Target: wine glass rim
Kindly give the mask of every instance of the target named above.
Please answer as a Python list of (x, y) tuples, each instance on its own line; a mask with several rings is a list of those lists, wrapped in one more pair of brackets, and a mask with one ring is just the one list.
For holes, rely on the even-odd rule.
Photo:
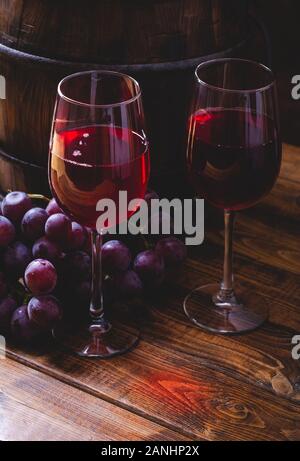
[[(195, 77), (199, 84), (207, 87), (217, 91), (221, 91), (225, 93), (247, 93), (249, 94), (254, 93), (263, 92), (269, 89), (275, 85), (275, 77), (273, 72), (270, 68), (263, 64), (254, 60), (238, 58), (221, 58), (202, 62), (196, 67), (195, 72)], [(198, 73), (199, 69), (207, 67), (217, 63), (223, 63), (221, 62), (227, 63), (234, 62), (245, 63), (255, 65), (262, 70), (266, 71), (270, 76), (270, 82), (266, 85), (257, 88), (245, 89), (238, 89), (224, 88), (214, 85), (203, 80), (199, 77)]]
[[(59, 96), (66, 101), (70, 103), (85, 107), (104, 108), (111, 108), (126, 105), (131, 103), (135, 101), (141, 97), (142, 92), (139, 84), (137, 80), (127, 74), (115, 71), (105, 70), (93, 70), (83, 71), (71, 74), (66, 76), (59, 82), (57, 91)], [(137, 94), (128, 99), (118, 102), (107, 104), (94, 104), (88, 103), (71, 98), (65, 95), (62, 90), (62, 85), (67, 81), (73, 78), (94, 73), (99, 74), (109, 74), (128, 79), (132, 81), (137, 90)]]

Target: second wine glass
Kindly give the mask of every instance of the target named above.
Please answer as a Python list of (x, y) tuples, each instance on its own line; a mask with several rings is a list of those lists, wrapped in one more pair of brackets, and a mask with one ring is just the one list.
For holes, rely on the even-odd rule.
[(91, 228), (92, 262), (92, 288), (90, 310), (90, 324), (73, 327), (64, 323), (54, 331), (55, 337), (66, 346), (82, 356), (105, 358), (128, 351), (138, 342), (139, 330), (132, 325), (129, 318), (122, 322), (118, 317), (111, 319), (107, 313), (103, 301), (103, 279), (101, 259), (102, 233), (103, 229), (95, 228), (100, 214), (96, 207), (99, 200), (110, 199), (115, 205), (117, 211), (110, 216), (104, 226), (113, 227), (127, 220), (133, 212), (123, 212), (119, 207), (119, 192), (123, 191), (127, 193), (127, 203), (133, 199), (143, 199), (146, 191), (150, 171), (148, 142), (145, 134), (144, 117), (140, 88), (138, 82), (128, 75), (107, 71), (89, 71), (70, 75), (59, 83), (50, 144), (49, 167), (49, 179), (52, 192), (62, 210), (72, 219)]
[(223, 333), (239, 333), (255, 329), (265, 321), (268, 315), (267, 301), (255, 291), (252, 287), (234, 283), (232, 265), (232, 239), (235, 211), (243, 210), (255, 204), (272, 189), (279, 173), (281, 161), (281, 147), (278, 118), (276, 86), (273, 74), (270, 69), (259, 63), (240, 59), (223, 59), (201, 63), (195, 71), (195, 89), (189, 121), (189, 133), (187, 155), (187, 162), (190, 179), (198, 195), (213, 205), (224, 210), (225, 222), (225, 249), (223, 279), (220, 285), (213, 283), (196, 289), (185, 298), (184, 307), (187, 316), (197, 325), (212, 332)]

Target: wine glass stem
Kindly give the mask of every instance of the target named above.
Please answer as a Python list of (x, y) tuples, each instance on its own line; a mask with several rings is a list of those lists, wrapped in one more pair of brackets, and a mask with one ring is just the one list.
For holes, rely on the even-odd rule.
[(218, 294), (218, 299), (224, 302), (229, 301), (234, 297), (233, 274), (233, 231), (234, 227), (235, 213), (229, 210), (225, 210), (224, 213), (225, 237), (224, 248), (224, 256), (223, 275), (223, 279), (220, 290)]
[(101, 259), (102, 243), (103, 237), (94, 230), (91, 234), (92, 263), (92, 292), (90, 306), (90, 315), (94, 325), (100, 325), (104, 326), (106, 322), (104, 314), (103, 291), (102, 272), (102, 263)]

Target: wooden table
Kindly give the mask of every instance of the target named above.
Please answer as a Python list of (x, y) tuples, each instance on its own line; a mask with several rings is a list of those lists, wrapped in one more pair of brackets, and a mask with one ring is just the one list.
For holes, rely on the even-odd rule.
[(259, 205), (241, 214), (237, 223), (235, 237), (235, 271), (240, 282), (250, 284), (270, 302), (270, 320), (264, 327), (250, 334), (234, 337), (211, 335), (191, 325), (183, 313), (182, 304), (186, 292), (197, 285), (221, 278), (223, 233), (219, 224), (207, 231), (205, 243), (197, 249), (193, 248), (180, 278), (147, 312), (143, 328), (143, 338), (138, 348), (124, 356), (105, 361), (81, 359), (67, 354), (56, 348), (47, 354), (31, 353), (13, 347), (9, 348), (6, 360), (0, 361), (0, 440), (260, 440), (300, 440), (300, 361), (293, 360), (291, 354), (291, 338), (300, 331), (300, 149), (286, 145), (284, 149), (284, 162), (278, 183), (270, 195)]

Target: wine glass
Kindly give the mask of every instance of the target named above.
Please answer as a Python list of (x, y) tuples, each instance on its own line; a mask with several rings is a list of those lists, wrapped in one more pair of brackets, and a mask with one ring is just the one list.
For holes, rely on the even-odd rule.
[(268, 318), (268, 308), (266, 300), (251, 288), (234, 283), (232, 265), (232, 238), (235, 212), (253, 206), (271, 190), (279, 174), (281, 162), (281, 146), (278, 117), (276, 85), (273, 74), (270, 69), (259, 63), (241, 59), (221, 59), (200, 63), (195, 72), (195, 86), (188, 126), (187, 166), (190, 180), (198, 196), (206, 200), (213, 205), (224, 210), (225, 222), (225, 246), (223, 280), (220, 285), (210, 284), (196, 289), (187, 296), (184, 302), (184, 309), (187, 316), (197, 325), (212, 332), (227, 334), (239, 333), (252, 330), (261, 325)]
[[(127, 220), (134, 211), (122, 211), (119, 205), (119, 192), (127, 192), (128, 203), (134, 199), (143, 199), (146, 191), (150, 171), (148, 142), (145, 134), (144, 117), (140, 87), (137, 81), (128, 75), (109, 71), (86, 71), (67, 76), (59, 83), (50, 143), (49, 168), (49, 180), (52, 192), (62, 210), (73, 220), (91, 229), (92, 263), (92, 282), (89, 325), (75, 325), (62, 324), (53, 332), (54, 336), (66, 346), (82, 356), (106, 358), (123, 353), (135, 346), (139, 338), (139, 333), (129, 316), (125, 319), (126, 308), (120, 311), (120, 316), (111, 317), (109, 308), (104, 307), (101, 256), (103, 235), (108, 228), (117, 226)], [(107, 210), (97, 211), (96, 206), (100, 199), (109, 199), (116, 205), (116, 214), (110, 213), (99, 230), (99, 217)]]

